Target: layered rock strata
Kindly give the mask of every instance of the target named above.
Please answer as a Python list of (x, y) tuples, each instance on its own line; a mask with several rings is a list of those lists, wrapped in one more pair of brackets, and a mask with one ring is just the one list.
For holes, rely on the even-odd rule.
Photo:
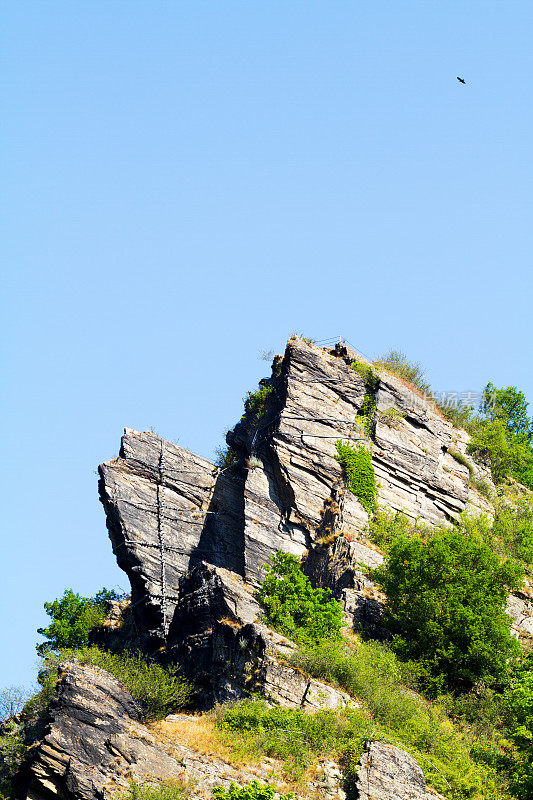
[[(334, 536), (360, 541), (368, 516), (358, 499), (346, 489), (335, 445), (339, 439), (372, 448), (372, 459), (378, 483), (379, 502), (385, 507), (432, 524), (454, 519), (467, 507), (490, 512), (491, 505), (469, 485), (469, 470), (450, 453), (465, 453), (469, 438), (441, 417), (434, 407), (396, 377), (382, 371), (371, 387), (352, 365), (365, 360), (342, 344), (330, 351), (294, 337), (288, 344), (284, 357), (275, 357), (271, 379), (262, 381), (263, 399), (258, 407), (251, 406), (227, 438), (237, 460), (232, 467), (218, 471), (210, 462), (152, 434), (125, 430), (118, 458), (100, 466), (100, 495), (106, 511), (108, 530), (119, 565), (126, 571), (132, 586), (132, 605), (142, 641), (148, 650), (167, 644), (178, 601), (180, 578), (202, 560), (233, 572), (255, 585), (261, 580), (263, 564), (279, 549), (302, 556), (318, 543)], [(369, 419), (362, 414), (374, 409), (369, 431)]]

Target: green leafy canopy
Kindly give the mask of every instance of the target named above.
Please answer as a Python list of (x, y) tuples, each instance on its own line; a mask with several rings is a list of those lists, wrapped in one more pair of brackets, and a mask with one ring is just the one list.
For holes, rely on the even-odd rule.
[(329, 589), (313, 588), (308, 577), (301, 572), (299, 557), (279, 551), (270, 558), (270, 564), (265, 567), (266, 575), (257, 594), (258, 599), (265, 609), (268, 622), (275, 628), (290, 638), (301, 640), (317, 641), (323, 638), (335, 638), (339, 636), (340, 629), (344, 623), (341, 607), (333, 597)]
[(89, 631), (103, 622), (104, 617), (106, 601), (111, 600), (117, 600), (122, 597), (114, 591), (103, 588), (92, 598), (83, 597), (68, 587), (62, 597), (51, 602), (45, 602), (44, 607), (47, 614), (52, 620), (51, 624), (44, 628), (39, 628), (37, 632), (48, 640), (36, 646), (37, 652), (42, 656), (51, 651), (58, 651), (64, 648), (75, 648), (87, 645)]
[(508, 592), (517, 588), (523, 575), (521, 568), (509, 561), (502, 562), (487, 544), (458, 530), (440, 529), (426, 542), (419, 538), (400, 537), (393, 543), (386, 564), (374, 571), (374, 577), (387, 594), (387, 608), (391, 623), (399, 635), (395, 641), (395, 649), (403, 658), (420, 660), (424, 680), (429, 691), (436, 692), (447, 689), (462, 692), (480, 680), (491, 686), (506, 675), (508, 658), (518, 647), (510, 632), (511, 620), (504, 611)]

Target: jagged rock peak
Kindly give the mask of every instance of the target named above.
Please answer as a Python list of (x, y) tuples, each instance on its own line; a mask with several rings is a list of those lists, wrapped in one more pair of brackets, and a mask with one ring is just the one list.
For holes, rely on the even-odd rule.
[[(471, 503), (485, 511), (487, 504), (469, 490), (468, 469), (449, 454), (452, 448), (464, 453), (469, 437), (442, 418), (435, 408), (402, 380), (382, 371), (370, 387), (351, 363), (365, 360), (341, 343), (333, 349), (322, 348), (296, 337), (289, 340), (283, 358), (275, 357), (271, 378), (262, 382), (263, 391), (258, 401), (249, 403), (242, 419), (228, 435), (228, 442), (236, 454), (236, 464), (224, 470), (216, 469), (212, 463), (151, 433), (125, 430), (118, 458), (100, 466), (100, 494), (106, 513), (109, 533), (119, 565), (127, 572), (132, 588), (132, 605), (145, 646), (154, 648), (167, 638), (178, 599), (180, 577), (202, 560), (233, 572), (257, 585), (269, 556), (279, 549), (303, 556), (313, 544), (332, 531), (354, 541), (360, 538), (368, 519), (366, 511), (356, 497), (346, 489), (336, 451), (336, 440), (351, 440), (371, 448), (380, 505), (433, 524), (456, 518)], [(369, 394), (375, 413), (369, 439), (360, 423), (363, 410), (368, 407)], [(386, 413), (391, 407), (397, 410), (392, 426)]]

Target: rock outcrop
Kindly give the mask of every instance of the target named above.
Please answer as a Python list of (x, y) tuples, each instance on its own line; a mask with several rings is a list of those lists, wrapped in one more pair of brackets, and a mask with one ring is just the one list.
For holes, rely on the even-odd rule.
[[(247, 402), (244, 416), (227, 437), (233, 460), (224, 470), (153, 433), (125, 430), (118, 457), (100, 466), (99, 488), (114, 554), (131, 582), (131, 603), (112, 603), (108, 622), (92, 632), (92, 642), (116, 651), (133, 644), (164, 661), (178, 661), (197, 687), (197, 709), (258, 693), (280, 705), (312, 710), (357, 705), (347, 694), (307, 676), (289, 665), (295, 644), (266, 627), (255, 593), (267, 561), (278, 549), (301, 556), (303, 568), (315, 586), (329, 587), (343, 605), (347, 623), (375, 638), (387, 638), (383, 596), (367, 575), (384, 558), (365, 535), (368, 516), (363, 504), (347, 489), (336, 446), (338, 439), (371, 449), (380, 505), (431, 525), (454, 521), (463, 510), (491, 515), (494, 507), (474, 486), (495, 490), (484, 467), (464, 460), (469, 436), (455, 428), (418, 392), (388, 372), (372, 373), (367, 362), (345, 345), (322, 349), (294, 336), (283, 355), (274, 359), (271, 377), (261, 382), (261, 391)], [(222, 759), (210, 759), (181, 743), (163, 739), (143, 724), (141, 711), (126, 690), (104, 671), (70, 662), (61, 666), (57, 696), (50, 708), (46, 733), (25, 765), (25, 800), (103, 800), (130, 781), (195, 778), (192, 797), (202, 797), (215, 786), (254, 779), (275, 780), (275, 770), (266, 761), (259, 770), (236, 769)], [(362, 754), (355, 793), (362, 800), (428, 800), (436, 795), (426, 789), (422, 771), (406, 751), (382, 741), (373, 741)], [(345, 800), (342, 776), (336, 764), (321, 763), (322, 777), (309, 786), (308, 797)], [(533, 639), (533, 591), (508, 601), (517, 636)]]
[(438, 800), (441, 796), (434, 792), (427, 790), (423, 772), (411, 756), (402, 749), (382, 741), (374, 741), (369, 744), (358, 765), (358, 777), (356, 788), (358, 800)]
[(53, 797), (63, 800), (93, 800), (104, 797), (115, 788), (127, 786), (129, 780), (144, 780), (178, 777), (179, 771), (175, 760), (159, 749), (143, 723), (141, 710), (121, 684), (106, 672), (95, 667), (83, 666), (73, 661), (60, 665), (57, 696), (50, 706), (45, 737), (35, 750), (26, 768), (25, 790), (23, 795), (26, 800), (48, 800)]
[(371, 425), (372, 459), (378, 482), (378, 500), (384, 506), (430, 524), (453, 520), (466, 508), (490, 513), (492, 506), (469, 485), (469, 469), (452, 454), (465, 454), (469, 437), (442, 418), (435, 407), (397, 377), (382, 371), (370, 386), (352, 365), (355, 361), (365, 367), (364, 359), (342, 344), (327, 350), (295, 337), (289, 341), (284, 357), (274, 359), (272, 378), (262, 381), (261, 404), (251, 405), (227, 438), (237, 460), (232, 467), (219, 471), (211, 463), (153, 434), (126, 430), (118, 457), (100, 467), (100, 495), (105, 508), (109, 533), (119, 565), (127, 572), (132, 588), (132, 607), (143, 644), (148, 650), (172, 644), (173, 621), (180, 595), (180, 579), (201, 560), (231, 572), (255, 586), (261, 580), (264, 562), (279, 549), (302, 556), (336, 537), (351, 543), (343, 560), (351, 566), (343, 579), (334, 576), (328, 584), (342, 597), (348, 616), (369, 619), (377, 629), (375, 597), (369, 597), (369, 583), (356, 574), (358, 561), (371, 567), (380, 557), (365, 544), (363, 532), (369, 517), (357, 497), (345, 488), (341, 465), (337, 459), (336, 441), (342, 439), (368, 446), (368, 420), (361, 415), (371, 407), (375, 410)]
[[(143, 724), (141, 711), (128, 692), (109, 674), (97, 668), (71, 661), (60, 665), (56, 698), (50, 706), (46, 736), (35, 749), (25, 769), (22, 797), (27, 800), (105, 800), (134, 782), (175, 781), (182, 784), (191, 800), (210, 797), (214, 786), (244, 785), (253, 780), (272, 783), (283, 793), (289, 788), (280, 776), (280, 765), (272, 759), (264, 759), (250, 766), (235, 765), (218, 756), (190, 746), (175, 730), (178, 721), (188, 729), (200, 721), (198, 717), (172, 715), (163, 722), (149, 727)], [(359, 797), (386, 800), (404, 799), (429, 800), (421, 770), (406, 752), (376, 741), (368, 745), (359, 765), (357, 787)], [(317, 765), (314, 775), (298, 793), (298, 797), (319, 800), (346, 800), (343, 775), (335, 763), (321, 760)]]

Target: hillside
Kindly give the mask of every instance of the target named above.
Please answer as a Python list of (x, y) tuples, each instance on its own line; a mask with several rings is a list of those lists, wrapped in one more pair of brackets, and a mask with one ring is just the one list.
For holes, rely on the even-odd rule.
[[(533, 593), (527, 556), (500, 532), (503, 509), (531, 508), (530, 492), (512, 480), (494, 484), (488, 461), (471, 452), (469, 432), (454, 426), (433, 401), (399, 376), (372, 364), (342, 343), (327, 349), (293, 336), (283, 356), (275, 356), (271, 376), (246, 398), (243, 417), (227, 435), (228, 448), (218, 466), (152, 433), (125, 429), (118, 457), (99, 466), (99, 490), (114, 555), (130, 581), (131, 597), (107, 602), (107, 619), (91, 631), (89, 643), (107, 655), (95, 657), (89, 650), (63, 652), (48, 673), (49, 697), (14, 784), (16, 796), (28, 800), (87, 800), (143, 791), (129, 786), (171, 780), (178, 796), (209, 797), (214, 786), (246, 785), (255, 780), (304, 797), (382, 800), (511, 796), (510, 765), (523, 758), (515, 747), (495, 743), (501, 738), (498, 717), (480, 734), (475, 717), (487, 697), (496, 709), (500, 676), (486, 689), (489, 667), (465, 689), (440, 682), (438, 694), (421, 671), (411, 678), (393, 653), (392, 605), (380, 567), (394, 560), (394, 536), (410, 536), (429, 551), (433, 531), (448, 543), (452, 534), (494, 552), (493, 570), (508, 559), (516, 571), (505, 578), (501, 619), (525, 649), (533, 639)], [(317, 604), (310, 625), (332, 598), (340, 605), (343, 634), (307, 635), (276, 622), (261, 586), (280, 552), (297, 558), (279, 564), (301, 563), (305, 596)], [(109, 663), (132, 649), (166, 669), (178, 664), (181, 678), (192, 688), (179, 713), (160, 714), (156, 723)], [(457, 697), (468, 690), (474, 714), (458, 710)], [(25, 725), (23, 713), (2, 735)]]

